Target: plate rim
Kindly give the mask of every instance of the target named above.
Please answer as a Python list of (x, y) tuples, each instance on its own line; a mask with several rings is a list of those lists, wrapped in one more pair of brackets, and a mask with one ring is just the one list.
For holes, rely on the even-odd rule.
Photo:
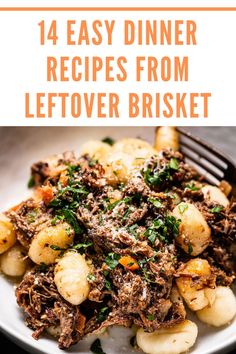
[[(42, 348), (38, 348), (37, 344), (38, 342), (39, 341), (33, 339), (31, 335), (29, 339), (24, 335), (18, 332), (7, 324), (3, 322), (0, 317), (0, 331), (16, 344), (22, 348), (23, 349), (29, 352), (33, 349), (35, 353), (46, 354), (50, 354)], [(230, 338), (222, 342), (217, 348), (213, 348), (203, 352), (202, 350), (201, 354), (224, 354), (229, 353), (230, 350), (235, 348), (236, 350), (236, 331), (235, 333), (235, 337)], [(69, 351), (64, 350), (64, 353), (69, 353)], [(22, 320), (22, 325), (24, 325), (24, 323)], [(57, 343), (55, 340), (55, 345), (57, 345)], [(188, 353), (191, 354), (191, 351)]]

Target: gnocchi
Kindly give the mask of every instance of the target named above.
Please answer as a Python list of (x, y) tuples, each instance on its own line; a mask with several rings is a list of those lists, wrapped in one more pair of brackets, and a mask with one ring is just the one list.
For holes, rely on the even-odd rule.
[(14, 245), (16, 241), (16, 234), (13, 225), (10, 221), (4, 214), (0, 214), (0, 254), (4, 253)]
[[(180, 277), (175, 280), (181, 295), (184, 299), (186, 303), (191, 310), (196, 311), (212, 305), (215, 299), (216, 295), (216, 291), (214, 288), (210, 288), (206, 286), (201, 284), (201, 280), (211, 276), (211, 267), (207, 261), (199, 258), (194, 258), (196, 259), (192, 259), (186, 263), (180, 273)], [(197, 283), (195, 283), (191, 276), (198, 276), (199, 278)]]
[(113, 149), (116, 152), (123, 152), (129, 155), (133, 155), (136, 157), (147, 157), (148, 154), (150, 156), (156, 153), (155, 149), (148, 142), (141, 139), (129, 138), (124, 139), (120, 140), (114, 144)]
[(142, 328), (138, 329), (136, 337), (138, 346), (147, 354), (177, 354), (185, 352), (193, 346), (195, 342), (197, 337), (198, 331), (197, 325), (191, 321), (185, 319), (185, 321), (170, 328), (160, 329), (152, 333), (145, 332)]
[(25, 249), (19, 244), (15, 244), (15, 245), (2, 255), (1, 254), (0, 263), (1, 269), (3, 273), (9, 276), (15, 277), (19, 277), (24, 275), (28, 266), (29, 262), (27, 258), (27, 253)]
[(175, 128), (173, 127), (159, 127), (161, 128), (157, 128), (156, 133), (154, 146), (157, 151), (160, 151), (166, 148), (171, 148), (175, 151), (177, 151), (179, 148), (179, 135)]
[(210, 200), (212, 202), (216, 202), (225, 207), (227, 207), (229, 203), (229, 201), (225, 194), (221, 191), (218, 187), (209, 185), (204, 185), (206, 186), (202, 187), (202, 191), (204, 195), (205, 198)]
[(107, 164), (105, 168), (107, 181), (111, 184), (122, 183), (126, 183), (128, 179), (138, 171), (140, 170), (144, 163), (145, 159), (149, 158), (156, 153), (155, 149), (148, 143), (140, 139), (130, 139), (122, 139), (113, 145), (111, 152), (107, 156)]
[(63, 257), (59, 259), (56, 265), (54, 274), (54, 278), (58, 291), (64, 299), (74, 305), (78, 305), (82, 303), (88, 296), (90, 288), (89, 283), (87, 277), (90, 271), (90, 268), (83, 256), (73, 251), (68, 251)]
[(118, 183), (123, 183), (127, 182), (129, 174), (130, 168), (131, 170), (132, 159), (129, 155), (123, 152), (114, 152), (110, 154), (107, 157), (106, 165), (104, 166), (105, 172), (105, 177), (109, 184), (114, 185)]
[(202, 253), (206, 249), (209, 244), (211, 240), (211, 231), (206, 221), (201, 213), (193, 204), (189, 203), (180, 203), (174, 208), (173, 213), (174, 217), (181, 220), (179, 227), (179, 234), (176, 240), (180, 246), (186, 253), (196, 256)]
[[(65, 249), (69, 247), (72, 243), (74, 238), (74, 233), (67, 223), (47, 227), (37, 233), (34, 237), (30, 245), (29, 252), (28, 254), (30, 258), (34, 263), (39, 264), (43, 263), (48, 265), (49, 264), (53, 264), (60, 253), (60, 249)], [(59, 250), (56, 249), (59, 248)]]
[(91, 140), (93, 141), (89, 141), (83, 145), (81, 151), (81, 155), (86, 155), (87, 153), (90, 157), (95, 159), (101, 162), (105, 161), (106, 159), (107, 154), (112, 150), (112, 147), (108, 144), (98, 140)]
[(232, 321), (236, 314), (236, 299), (232, 290), (228, 287), (218, 286), (216, 289), (216, 297), (214, 302), (210, 305), (197, 312), (197, 316), (201, 321), (213, 326), (218, 327), (225, 325)]

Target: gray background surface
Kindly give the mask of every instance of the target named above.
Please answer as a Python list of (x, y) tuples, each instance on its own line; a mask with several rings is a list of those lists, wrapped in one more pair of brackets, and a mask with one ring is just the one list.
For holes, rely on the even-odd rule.
[(233, 158), (236, 163), (236, 127), (192, 127), (190, 128), (185, 128), (185, 129), (190, 131), (197, 136), (198, 136), (203, 139), (212, 144), (220, 150)]
[[(219, 149), (226, 153), (236, 160), (236, 126), (234, 127), (184, 127), (183, 129), (190, 131), (196, 135), (215, 145)], [(44, 137), (45, 141), (49, 135), (49, 130), (53, 130), (57, 134), (60, 136), (62, 135), (63, 131), (74, 131), (77, 129), (85, 129), (87, 135), (90, 128), (70, 127), (25, 127), (27, 128), (21, 127), (0, 127), (0, 138), (10, 145), (14, 142), (14, 136), (16, 135), (22, 137), (22, 148), (24, 144), (24, 137), (31, 135), (33, 141), (40, 131), (39, 137)], [(96, 129), (104, 130), (106, 134), (113, 130), (114, 131), (117, 127), (110, 128), (104, 127), (106, 128), (101, 127)], [(117, 128), (120, 129), (124, 129), (124, 135), (128, 137), (129, 133), (130, 127)], [(143, 126), (142, 130), (146, 130)], [(21, 147), (18, 148), (22, 151)], [(2, 151), (0, 151), (1, 156)], [(58, 134), (58, 130), (60, 133)]]

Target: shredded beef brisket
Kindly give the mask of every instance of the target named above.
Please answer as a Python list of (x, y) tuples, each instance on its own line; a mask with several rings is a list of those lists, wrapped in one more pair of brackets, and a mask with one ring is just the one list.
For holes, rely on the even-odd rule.
[(54, 282), (54, 277), (53, 266), (46, 271), (39, 267), (26, 274), (23, 280), (16, 290), (17, 302), (27, 315), (26, 320), (27, 325), (34, 330), (33, 338), (38, 339), (41, 333), (47, 328), (53, 326), (60, 326), (61, 332), (58, 340), (60, 348), (64, 349), (69, 347), (84, 336), (85, 318), (81, 313), (78, 306), (73, 306), (63, 299), (58, 292)]

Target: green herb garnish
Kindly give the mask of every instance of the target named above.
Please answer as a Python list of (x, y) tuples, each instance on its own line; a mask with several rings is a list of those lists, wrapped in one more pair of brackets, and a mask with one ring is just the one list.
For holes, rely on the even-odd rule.
[(163, 219), (155, 219), (152, 223), (152, 225), (148, 228), (144, 234), (152, 244), (155, 243), (155, 242), (157, 238), (167, 243), (170, 243), (170, 241), (178, 236), (178, 232), (180, 221), (181, 220), (177, 220), (174, 216), (167, 216)]
[(68, 186), (64, 188), (62, 188), (59, 192), (59, 193), (57, 197), (60, 197), (64, 195), (65, 193), (70, 192), (76, 195), (77, 194), (81, 194), (88, 195), (89, 193), (85, 188), (78, 186), (76, 187)]
[(103, 350), (102, 348), (100, 339), (96, 339), (91, 345), (90, 347), (90, 351), (95, 354), (106, 354)]
[(97, 279), (96, 278), (93, 274), (88, 274), (87, 279), (88, 281), (93, 282)]
[(76, 234), (82, 234), (84, 230), (83, 229), (79, 224), (77, 219), (76, 214), (73, 210), (64, 208), (60, 210), (60, 214), (64, 216), (64, 218), (73, 228)]
[(165, 221), (167, 228), (169, 228), (175, 239), (178, 236), (179, 232), (179, 226), (181, 222), (181, 220), (179, 219), (177, 219), (173, 216), (166, 216)]
[(148, 283), (156, 283), (155, 279), (155, 275), (152, 271), (148, 270), (145, 268), (143, 268), (142, 271), (143, 271), (143, 275), (145, 279)]
[(107, 307), (103, 307), (99, 312), (97, 317), (97, 321), (101, 323), (102, 322), (106, 319), (109, 313), (109, 308)]
[(177, 159), (175, 158), (171, 158), (170, 160), (169, 167), (174, 170), (178, 170), (179, 168), (179, 163)]
[(43, 262), (42, 261), (38, 267), (38, 270), (41, 272), (46, 272), (48, 269), (48, 265), (47, 265)]
[(172, 180), (172, 176), (174, 172), (178, 170), (179, 166), (177, 159), (173, 158), (171, 158), (169, 163), (162, 167), (157, 167), (153, 169), (149, 168), (146, 169), (143, 173), (145, 182), (150, 185), (154, 186), (159, 187), (167, 182)]
[(32, 223), (35, 222), (36, 218), (38, 214), (38, 210), (36, 209), (32, 210), (32, 211), (27, 213), (27, 219), (28, 223)]
[(188, 252), (190, 255), (193, 251), (193, 248), (191, 243), (189, 241), (188, 248)]
[(135, 237), (137, 236), (137, 228), (140, 226), (138, 224), (134, 224), (128, 227), (127, 228), (128, 232)]
[(111, 253), (110, 252), (106, 258), (105, 257), (105, 262), (111, 270), (112, 269), (113, 269), (118, 265), (120, 257), (119, 255), (112, 252)]
[(161, 204), (160, 200), (156, 199), (148, 198), (148, 201), (153, 204), (156, 208), (161, 208), (162, 206), (162, 202)]
[(214, 207), (208, 211), (211, 213), (220, 213), (224, 208), (225, 207), (219, 205), (219, 206)]
[(50, 248), (56, 251), (64, 251), (67, 249), (63, 248), (62, 248), (56, 245), (50, 245)]
[(51, 221), (51, 225), (55, 226), (58, 220), (64, 220), (65, 216), (64, 218), (64, 215), (56, 215)]
[(79, 243), (73, 246), (72, 248), (76, 250), (83, 249), (85, 249), (93, 245), (93, 243), (91, 242), (87, 243)]
[(88, 163), (89, 167), (94, 167), (98, 162), (98, 160), (93, 158), (91, 158)]
[(107, 208), (105, 209), (110, 210), (111, 210), (115, 208), (118, 205), (122, 203), (128, 204), (129, 203), (132, 201), (133, 197), (125, 197), (124, 199), (118, 200), (112, 203), (108, 204)]
[(200, 190), (200, 188), (195, 186), (195, 184), (193, 183), (191, 184), (187, 184), (185, 188), (191, 190), (191, 191), (195, 191)]
[(102, 143), (103, 142), (111, 146), (113, 146), (115, 142), (114, 139), (113, 139), (110, 137), (106, 137), (102, 139)]
[(155, 315), (151, 314), (147, 316), (147, 318), (149, 321), (153, 321), (154, 320), (154, 316)]
[(67, 168), (67, 173), (69, 176), (69, 177), (73, 178), (75, 173), (80, 172), (78, 171), (82, 168), (81, 167), (80, 165), (68, 165)]
[(105, 279), (105, 285), (106, 289), (111, 290), (111, 282), (109, 280)]
[(35, 181), (34, 176), (31, 176), (29, 179), (27, 184), (28, 188), (33, 188), (35, 185)]
[(178, 205), (178, 209), (180, 213), (181, 214), (182, 214), (188, 209), (188, 205), (185, 203), (181, 203)]

